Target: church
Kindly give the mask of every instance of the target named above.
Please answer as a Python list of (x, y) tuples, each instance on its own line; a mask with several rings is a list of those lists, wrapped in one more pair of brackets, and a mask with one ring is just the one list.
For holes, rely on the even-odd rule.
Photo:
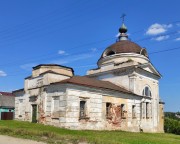
[(55, 64), (41, 64), (34, 67), (33, 66), (32, 75), (25, 78), (24, 84), (24, 88), (14, 91), (15, 99), (15, 119), (18, 120), (39, 123), (64, 128), (80, 130), (120, 130), (136, 132), (164, 132), (164, 102), (160, 101), (159, 90), (159, 79), (161, 78), (161, 74), (157, 70), (150, 61), (146, 49), (133, 42), (128, 39), (127, 28), (123, 22), (121, 27), (119, 29), (120, 34), (116, 42), (106, 48), (97, 62), (97, 68), (89, 70), (85, 76), (75, 76), (72, 68)]

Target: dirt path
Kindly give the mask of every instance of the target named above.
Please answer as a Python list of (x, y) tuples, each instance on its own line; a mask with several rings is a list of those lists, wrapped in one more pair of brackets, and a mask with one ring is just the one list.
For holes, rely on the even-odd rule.
[(12, 137), (8, 136), (0, 135), (0, 144), (46, 144), (42, 142), (38, 142), (30, 140), (17, 138)]

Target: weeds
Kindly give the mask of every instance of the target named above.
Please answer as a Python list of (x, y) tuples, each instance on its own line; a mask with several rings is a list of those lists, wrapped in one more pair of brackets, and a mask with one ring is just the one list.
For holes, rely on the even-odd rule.
[(7, 133), (12, 133), (14, 131), (12, 129), (4, 127), (1, 127), (0, 129), (0, 133), (9, 134)]
[(8, 135), (17, 137), (22, 138), (30, 139), (39, 141), (43, 141), (50, 144), (171, 144), (171, 143), (175, 144), (179, 144), (180, 142), (180, 136), (171, 134), (161, 134), (141, 133), (135, 133), (119, 131), (97, 131), (83, 130), (85, 131), (79, 130), (71, 130), (63, 129), (51, 126), (47, 126), (40, 124), (36, 124), (27, 122), (13, 121), (0, 121), (0, 134)]

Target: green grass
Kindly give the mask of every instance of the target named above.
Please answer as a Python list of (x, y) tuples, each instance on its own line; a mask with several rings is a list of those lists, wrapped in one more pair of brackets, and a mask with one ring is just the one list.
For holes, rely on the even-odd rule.
[(0, 134), (3, 135), (8, 135), (16, 137), (24, 138), (29, 139), (40, 141), (43, 141), (49, 143), (64, 144), (68, 143), (77, 144), (80, 142), (87, 142), (93, 144), (180, 144), (180, 137), (179, 135), (167, 134), (163, 134), (141, 133), (137, 133), (118, 131), (97, 131), (83, 130), (85, 131), (79, 130), (80, 131), (74, 130), (70, 130), (59, 128), (58, 128), (51, 126), (47, 126), (40, 124), (36, 124), (27, 122), (11, 121), (0, 121)]

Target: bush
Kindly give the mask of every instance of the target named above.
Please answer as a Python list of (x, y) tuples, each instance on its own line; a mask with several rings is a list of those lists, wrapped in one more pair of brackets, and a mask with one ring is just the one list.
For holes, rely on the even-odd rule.
[(167, 117), (165, 119), (164, 128), (165, 132), (169, 133), (173, 133), (179, 135), (180, 135), (180, 121), (179, 120), (175, 120)]
[(13, 130), (9, 128), (4, 127), (0, 127), (0, 133), (4, 133), (4, 134), (13, 132)]

